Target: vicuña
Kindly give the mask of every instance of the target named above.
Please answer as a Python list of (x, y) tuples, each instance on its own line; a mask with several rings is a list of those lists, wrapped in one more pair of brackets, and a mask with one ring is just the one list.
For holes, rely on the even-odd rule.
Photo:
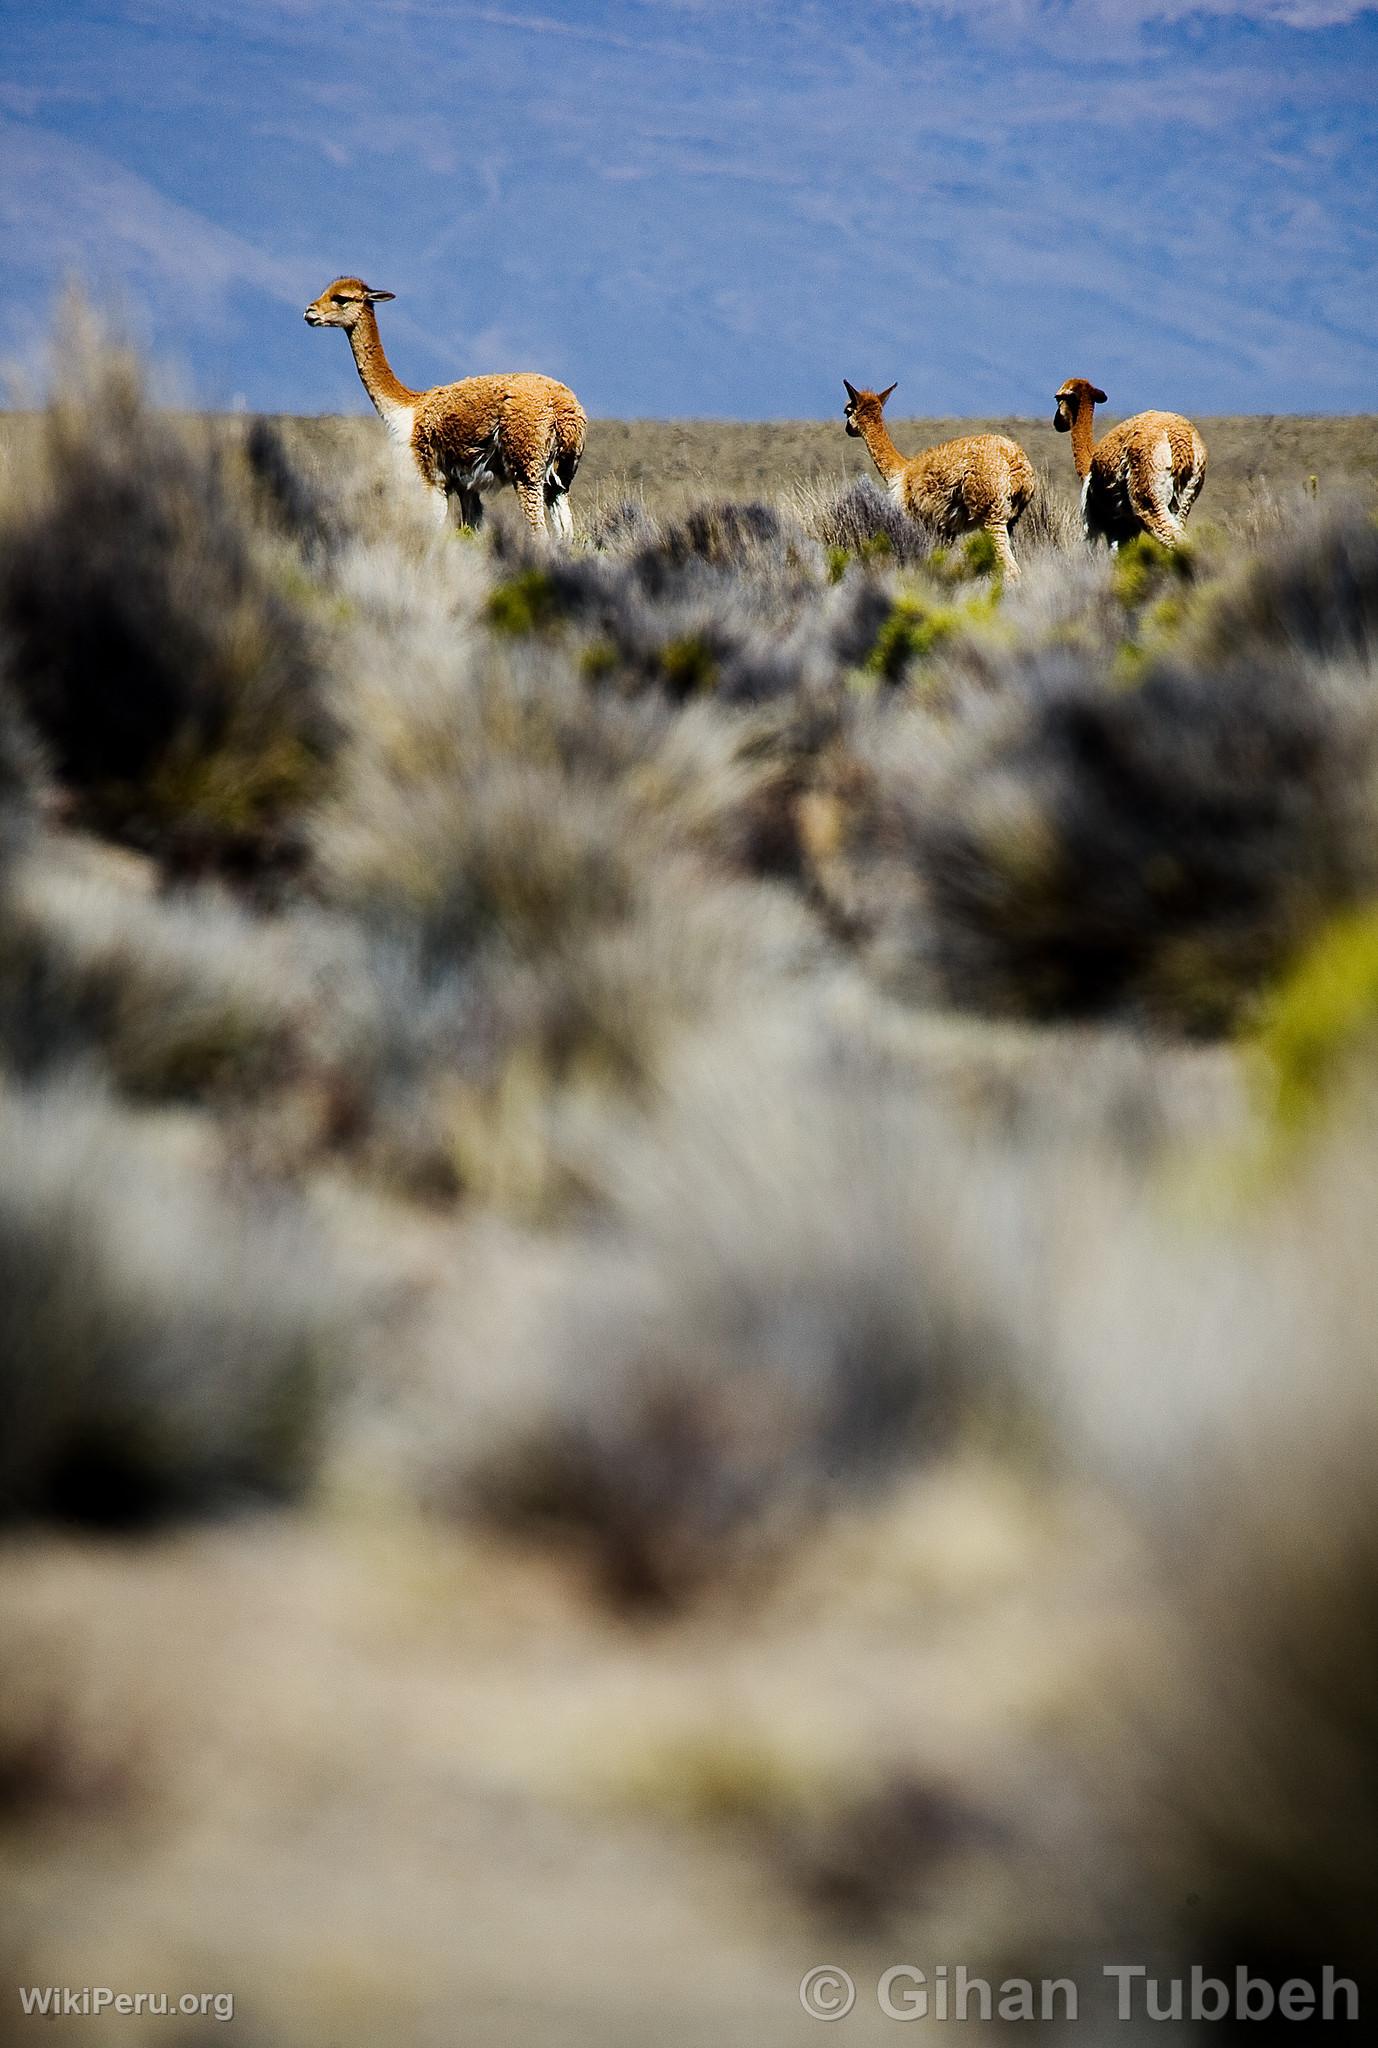
[(1078, 476), (1082, 479), (1081, 515), (1088, 540), (1105, 539), (1113, 549), (1145, 530), (1167, 548), (1182, 542), (1185, 522), (1203, 485), (1207, 456), (1204, 440), (1190, 420), (1172, 413), (1150, 410), (1127, 419), (1096, 443), (1092, 432), (1095, 406), (1106, 402), (1106, 393), (1083, 378), (1070, 378), (1056, 392), (1055, 429), (1072, 435), (1072, 450)]
[(339, 277), (306, 308), (305, 319), (312, 327), (340, 327), (346, 332), (363, 385), (393, 439), (411, 453), (423, 482), (437, 494), (444, 512), (472, 528), (482, 524), (482, 493), (510, 483), (532, 528), (566, 537), (573, 531), (567, 497), (583, 452), (588, 421), (571, 389), (541, 374), (479, 375), (423, 391), (411, 390), (395, 376), (384, 353), (374, 306), (396, 295), (370, 287), (357, 277)]
[(965, 435), (906, 459), (895, 446), (883, 419), (883, 409), (896, 384), (879, 393), (856, 388), (844, 378), (848, 400), (844, 412), (847, 434), (863, 438), (882, 481), (903, 511), (950, 537), (979, 529), (991, 534), (998, 562), (1008, 577), (1020, 575), (1009, 534), (1029, 503), (1037, 486), (1034, 469), (1023, 449), (1009, 437), (997, 434)]

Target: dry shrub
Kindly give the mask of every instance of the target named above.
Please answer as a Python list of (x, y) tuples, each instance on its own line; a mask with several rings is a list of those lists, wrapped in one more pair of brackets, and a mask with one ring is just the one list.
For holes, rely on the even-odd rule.
[(1046, 474), (1039, 473), (1034, 494), (1015, 528), (1017, 550), (1022, 562), (1031, 554), (1047, 551), (1063, 554), (1079, 551), (1084, 545), (1084, 535), (1078, 507), (1074, 499), (1062, 496), (1052, 487)]
[(360, 951), (350, 935), (308, 907), (256, 916), (221, 888), (202, 884), (165, 897), (155, 893), (147, 864), (49, 832), (36, 838), (12, 864), (6, 898), (0, 904), (0, 1054), (16, 1073), (31, 1076), (79, 1067), (99, 1074), (120, 1091), (143, 1100), (196, 1102), (203, 1107), (242, 1108), (343, 1066), (359, 994), (350, 995)]
[(1023, 703), (1006, 705), (963, 737), (947, 766), (908, 799), (913, 845), (931, 903), (933, 944), (942, 979), (958, 1002), (1034, 1016), (1126, 1012), (1187, 1031), (1228, 1028), (1329, 912), (1374, 887), (1373, 786), (1375, 727), (1369, 678), (1360, 673), (1303, 671), (1279, 660), (1210, 674), (1155, 668), (1134, 688), (1114, 690), (1076, 661), (1029, 667)]
[(0, 680), (0, 843), (14, 836), (34, 812), (43, 786), (42, 752), (11, 694)]
[[(321, 848), (333, 904), (359, 921), (392, 986), (377, 1052), (382, 1144), (396, 1115), (431, 1142), (404, 1176), (443, 1191), (446, 1184), (526, 1208), (578, 1184), (555, 1158), (563, 1102), (644, 1101), (654, 1088), (666, 1046), (686, 1027), (810, 967), (820, 947), (796, 907), (714, 878), (678, 823), (685, 817), (669, 761), (664, 781), (647, 771), (644, 802), (630, 801), (627, 789), (513, 759), (480, 755), (460, 773), (396, 782), (370, 777), (366, 808), (346, 803), (330, 822)], [(709, 841), (720, 838), (724, 821), (710, 812), (702, 821)], [(413, 1121), (417, 1090), (430, 1106), (421, 1126)]]
[(1378, 524), (1356, 505), (1320, 508), (1308, 504), (1290, 528), (1270, 538), (1257, 555), (1238, 564), (1192, 625), (1190, 648), (1208, 660), (1229, 662), (1245, 656), (1269, 661), (1282, 649), (1290, 649), (1302, 661), (1351, 658), (1372, 663), (1378, 655)]
[(344, 1319), (340, 1282), (301, 1212), (283, 1195), (231, 1196), (204, 1162), (180, 1157), (173, 1135), (145, 1129), (81, 1092), (58, 1091), (0, 1096), (0, 1346), (8, 1420), (0, 1478), (0, 1505), (7, 1516), (49, 1514), (83, 1521), (133, 1524), (170, 1512), (204, 1512), (254, 1497), (280, 1499), (298, 1493), (310, 1474)]
[(940, 536), (902, 510), (890, 494), (868, 477), (862, 477), (842, 490), (798, 492), (802, 518), (810, 534), (825, 547), (874, 564), (910, 565), (924, 562), (939, 543)]
[[(979, 1410), (988, 1425), (1001, 1410), (1002, 1330), (987, 1259), (978, 1270), (965, 1261), (966, 1226), (980, 1202), (980, 1170), (952, 1185), (961, 1142), (907, 1087), (788, 1008), (681, 1039), (663, 1059), (664, 1101), (640, 1129), (606, 1124), (589, 1134), (588, 1177), (604, 1186), (611, 1223), (549, 1257), (515, 1241), (479, 1240), (464, 1269), (473, 1322), (469, 1340), (419, 1399), (418, 1455), (431, 1496), (583, 1548), (605, 1588), (622, 1600), (675, 1602), (780, 1554), (828, 1506), (944, 1449)], [(517, 1307), (526, 1272), (536, 1275), (531, 1295)], [(1002, 1276), (1011, 1294), (1023, 1283), (1013, 1269)]]
[(59, 385), (45, 415), (41, 459), (0, 512), (0, 641), (5, 677), (82, 819), (109, 836), (151, 849), (171, 865), (261, 868), (292, 856), (303, 808), (321, 789), (332, 740), (312, 624), (256, 541), (218, 455), (190, 431), (149, 410), (134, 359), (79, 333), (62, 363)]
[(243, 441), (243, 458), (258, 510), (313, 561), (318, 561), (341, 543), (343, 535), (340, 513), (318, 479), (309, 475), (291, 453), (278, 426), (268, 418), (257, 417), (250, 422)]

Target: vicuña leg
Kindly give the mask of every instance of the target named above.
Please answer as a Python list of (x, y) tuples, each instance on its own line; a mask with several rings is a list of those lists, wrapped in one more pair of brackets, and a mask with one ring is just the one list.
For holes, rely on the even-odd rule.
[(483, 501), (480, 491), (460, 487), (455, 491), (454, 496), (458, 522), (461, 526), (477, 531), (482, 527), (484, 515)]
[(998, 565), (1007, 579), (1016, 580), (1020, 577), (1021, 571), (1013, 551), (1006, 523), (992, 523), (987, 529), (994, 544)]
[(1183, 536), (1183, 525), (1175, 510), (1176, 484), (1172, 471), (1165, 465), (1152, 473), (1142, 488), (1134, 509), (1146, 531), (1163, 546), (1171, 549), (1179, 545)]
[(528, 480), (515, 481), (514, 487), (523, 513), (533, 530), (539, 534), (546, 531), (544, 494), (541, 484)]
[(573, 529), (572, 515), (567, 494), (557, 487), (546, 487), (545, 506), (548, 524), (558, 539), (567, 540), (572, 537)]
[(1170, 549), (1176, 548), (1184, 537), (1181, 523), (1168, 512), (1162, 504), (1156, 502), (1138, 507), (1138, 515), (1146, 531), (1163, 546)]

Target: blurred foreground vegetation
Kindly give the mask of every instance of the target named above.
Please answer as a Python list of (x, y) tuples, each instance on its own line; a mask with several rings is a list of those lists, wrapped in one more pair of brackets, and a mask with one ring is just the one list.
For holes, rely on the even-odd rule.
[[(381, 437), (170, 419), (150, 407), (134, 360), (92, 342), (69, 350), (49, 413), (8, 438), (0, 486), (0, 1649), (0, 1957), (7, 1982), (234, 1991), (238, 2032), (260, 2044), (807, 2041), (797, 1980), (824, 1959), (858, 1975), (854, 2038), (888, 2038), (867, 1986), (894, 1961), (1084, 1982), (1083, 2028), (1107, 2020), (1101, 1962), (1367, 1980), (1375, 1923), (1375, 1254), (1378, 1250), (1378, 543), (1372, 475), (1205, 498), (1187, 552), (1089, 553), (1059, 482), (1015, 534), (1022, 581), (906, 522), (865, 476), (675, 505), (576, 486), (576, 544), (541, 551), (500, 505), (482, 539), (440, 531)], [(48, 2038), (215, 2039), (216, 2021), (56, 2021)], [(0, 2040), (28, 2038), (13, 1989), (0, 1996)]]

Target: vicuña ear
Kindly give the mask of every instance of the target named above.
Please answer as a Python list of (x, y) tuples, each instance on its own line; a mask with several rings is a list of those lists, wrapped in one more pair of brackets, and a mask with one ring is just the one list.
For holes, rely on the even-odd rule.
[(856, 402), (859, 396), (857, 389), (845, 378), (843, 378), (844, 386), (849, 398), (852, 402)]
[(1094, 403), (1101, 404), (1108, 402), (1106, 393), (1098, 388), (1092, 387), (1090, 392), (1090, 396)]
[(897, 387), (897, 380), (878, 395), (878, 403), (882, 406)]
[(370, 304), (393, 300), (396, 295), (389, 291), (368, 288), (366, 292), (366, 299)]

